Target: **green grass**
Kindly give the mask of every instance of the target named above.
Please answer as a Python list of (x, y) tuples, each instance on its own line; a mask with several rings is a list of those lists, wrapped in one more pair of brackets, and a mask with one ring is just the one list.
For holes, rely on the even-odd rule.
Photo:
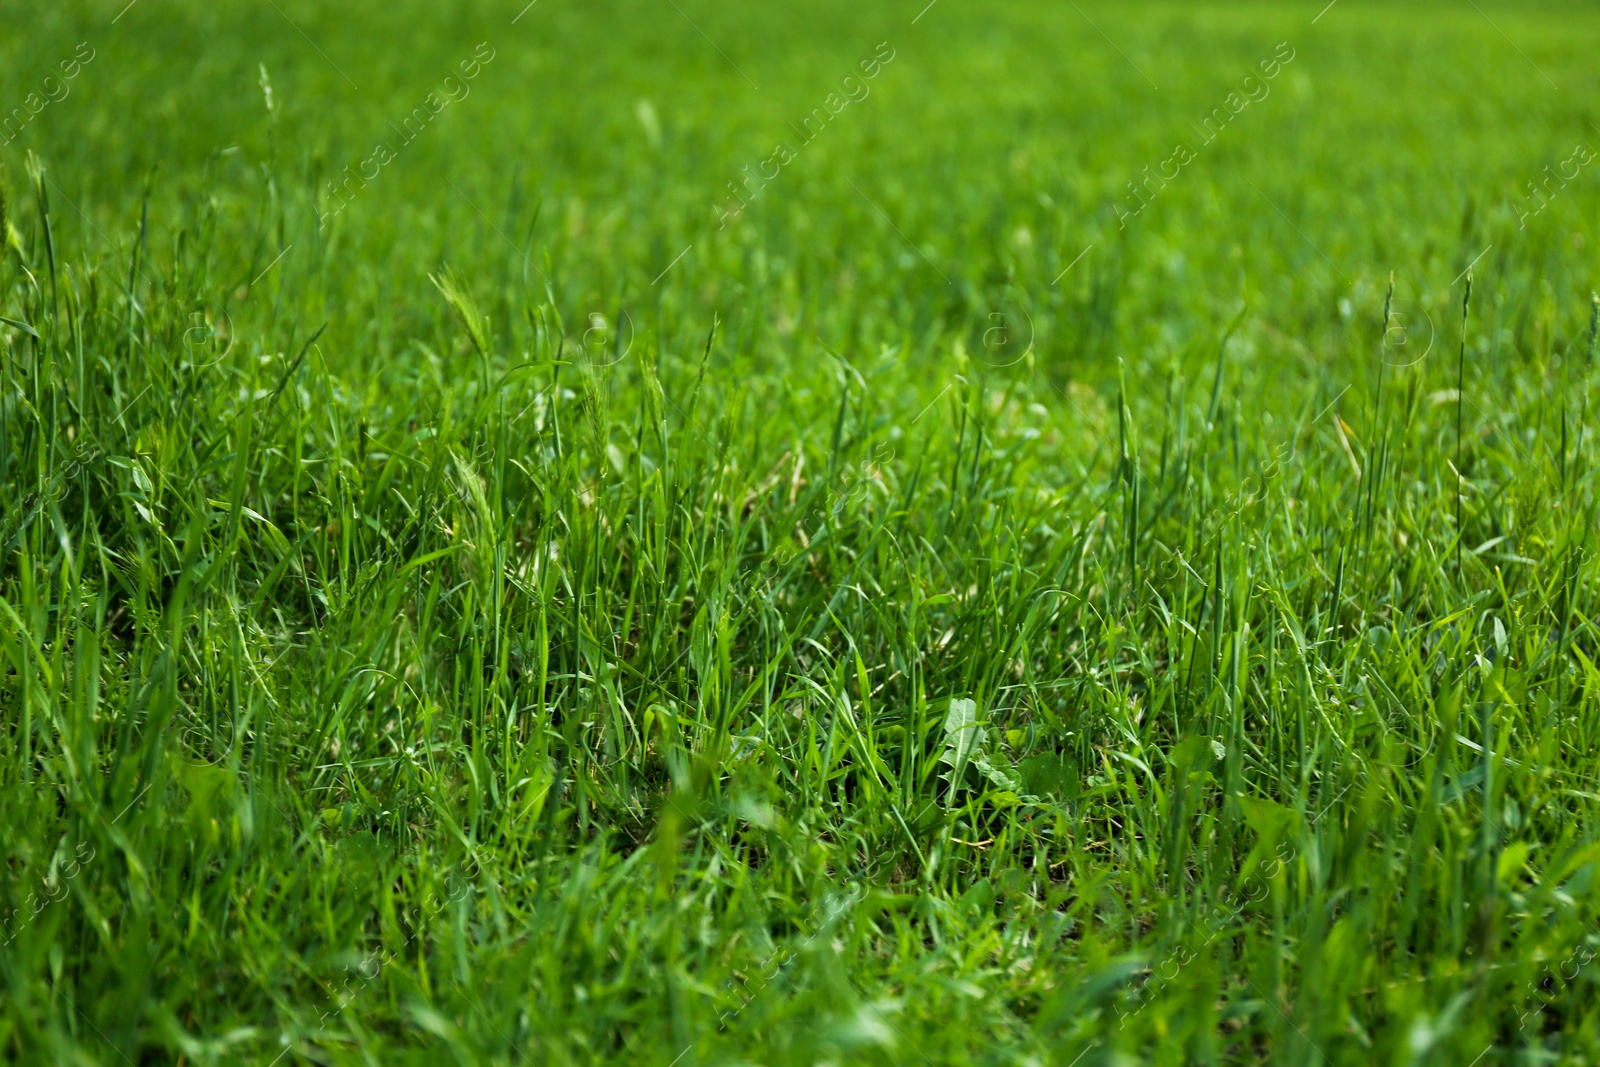
[[(5, 198), (0, 293), (0, 1056), (13, 1063), (661, 1064), (1589, 1063), (1600, 1057), (1600, 668), (1595, 606), (1597, 175), (1575, 146), (1600, 145), (1600, 16), (1582, 3), (1138, 5), (1023, 3), (735, 5), (648, 0), (347, 4), (0, 2), (0, 88)], [(729, 185), (765, 162), (778, 173), (737, 213)], [(1534, 213), (1528, 184), (1579, 167)]]

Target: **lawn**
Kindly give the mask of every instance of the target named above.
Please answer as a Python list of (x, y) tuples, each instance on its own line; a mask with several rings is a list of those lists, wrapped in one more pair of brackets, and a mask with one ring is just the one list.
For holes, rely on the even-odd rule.
[(1573, 2), (850, 2), (290, 0), (0, 0), (0, 908), (0, 1059), (21, 1064), (1372, 1064), (1463, 1066), (1600, 1061), (1600, 554), (1596, 529), (1600, 332), (1600, 9)]

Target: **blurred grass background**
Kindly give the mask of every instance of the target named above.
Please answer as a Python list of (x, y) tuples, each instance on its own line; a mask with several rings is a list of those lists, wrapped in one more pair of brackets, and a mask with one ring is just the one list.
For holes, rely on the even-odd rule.
[[(745, 268), (760, 252), (772, 277), (851, 279), (839, 317), (861, 299), (890, 300), (894, 326), (982, 309), (1005, 280), (1033, 295), (1048, 317), (1044, 354), (1066, 361), (1094, 287), (1116, 293), (1118, 323), (1136, 349), (1206, 320), (1176, 313), (1225, 307), (1247, 290), (1264, 304), (1329, 306), (1339, 294), (1381, 291), (1392, 263), (1408, 264), (1416, 301), (1442, 311), (1445, 287), (1486, 244), (1523, 286), (1584, 258), (1582, 190), (1561, 198), (1532, 232), (1518, 232), (1509, 204), (1596, 130), (1584, 6), (1519, 6), (1482, 13), (1465, 4), (1335, 5), (1314, 27), (1299, 6), (1148, 5), (1083, 13), (1066, 3), (1003, 9), (937, 4), (913, 27), (906, 11), (870, 5), (824, 4), (750, 12), (606, 3), (581, 9), (540, 2), (512, 26), (504, 4), (396, 5), (381, 9), (175, 3), (148, 14), (137, 3), (112, 28), (99, 4), (17, 11), (1, 88), (13, 107), (81, 40), (98, 50), (65, 103), (51, 105), (17, 144), (48, 156), (62, 190), (94, 223), (64, 209), (61, 227), (126, 248), (136, 227), (140, 191), (155, 166), (157, 204), (201, 206), (250, 240), (212, 251), (215, 268), (248, 280), (290, 242), (297, 309), (346, 308), (332, 329), (383, 329), (376, 293), (420, 293), (437, 262), (472, 259), (484, 284), (512, 286), (550, 255), (565, 308), (655, 295), (647, 283), (714, 220), (742, 166), (757, 164), (881, 40), (899, 57), (777, 181), (738, 226), (697, 248), (663, 308), (688, 315), (735, 304), (760, 282)], [(355, 166), (483, 40), (496, 52), (465, 103), (453, 105), (372, 184), (330, 233), (315, 234), (313, 200), (345, 165)], [(1282, 40), (1298, 58), (1127, 234), (1111, 207), (1205, 117)], [(1047, 283), (1088, 244), (1101, 250), (1063, 290)], [(262, 101), (257, 64), (266, 65), (280, 108), (274, 139)], [(638, 118), (644, 101), (659, 115), (659, 145)], [(944, 279), (911, 254), (901, 234), (929, 253)], [(262, 218), (271, 180), (282, 217)], [(852, 182), (894, 220), (892, 226), (850, 186)]]

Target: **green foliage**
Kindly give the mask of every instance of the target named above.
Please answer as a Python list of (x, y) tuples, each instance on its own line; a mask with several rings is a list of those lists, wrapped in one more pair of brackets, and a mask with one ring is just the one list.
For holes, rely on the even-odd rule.
[(1593, 142), (1595, 12), (1579, 4), (1095, 5), (772, 5), (216, 2), (1, 4), (0, 116), (61, 84), (0, 154), (0, 1053), (15, 1063), (1209, 1063), (1584, 1064), (1599, 1058), (1600, 632), (1596, 628), (1596, 172), (1542, 182)]

